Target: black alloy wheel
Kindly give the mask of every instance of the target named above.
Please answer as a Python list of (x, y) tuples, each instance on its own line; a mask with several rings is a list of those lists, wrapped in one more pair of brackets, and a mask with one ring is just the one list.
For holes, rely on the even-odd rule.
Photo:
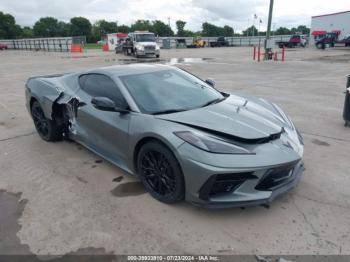
[(161, 144), (156, 142), (151, 142), (144, 145), (141, 149), (138, 155), (138, 169), (140, 177), (146, 189), (152, 196), (160, 201), (167, 203), (173, 203), (184, 199), (184, 179), (179, 165), (176, 159), (173, 155), (171, 151)]
[(34, 124), (37, 131), (41, 138), (46, 141), (54, 141), (61, 140), (62, 138), (62, 131), (60, 127), (58, 126), (54, 120), (47, 119), (40, 105), (37, 101), (34, 101), (31, 108), (31, 112)]

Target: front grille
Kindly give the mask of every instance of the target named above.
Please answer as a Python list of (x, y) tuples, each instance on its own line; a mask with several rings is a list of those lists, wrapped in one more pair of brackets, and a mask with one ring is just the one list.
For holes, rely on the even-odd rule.
[(148, 50), (155, 50), (155, 46), (151, 45), (147, 45), (143, 47), (145, 48), (143, 49)]
[(201, 188), (199, 192), (199, 198), (206, 200), (213, 196), (217, 196), (217, 195), (230, 193), (234, 191), (248, 179), (256, 179), (257, 177), (251, 174), (253, 172), (245, 172), (243, 173), (235, 173), (217, 174), (210, 177), (204, 184)]
[(255, 188), (256, 190), (267, 191), (271, 191), (277, 189), (277, 188), (286, 184), (292, 180), (293, 180), (294, 171), (296, 164), (294, 161), (293, 163), (279, 167), (268, 170), (261, 180), (260, 181)]

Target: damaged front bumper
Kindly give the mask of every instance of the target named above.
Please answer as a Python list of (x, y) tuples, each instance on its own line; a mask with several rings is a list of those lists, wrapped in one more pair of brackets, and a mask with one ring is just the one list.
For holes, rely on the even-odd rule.
[[(260, 162), (256, 156), (247, 156), (244, 158), (249, 159), (244, 167), (244, 162), (236, 159), (243, 156), (217, 155), (212, 155), (212, 165), (189, 158), (191, 157), (181, 158), (180, 164), (185, 175), (186, 191), (186, 200), (198, 206), (210, 208), (218, 208), (237, 207), (266, 204), (271, 202), (278, 196), (290, 190), (296, 186), (300, 179), (301, 175), (304, 170), (304, 164), (300, 157), (295, 154), (290, 155), (282, 160), (278, 160), (266, 162)], [(233, 165), (224, 167), (217, 161), (225, 157), (226, 163), (230, 163)], [(241, 167), (235, 167), (239, 162)], [(191, 152), (193, 157), (196, 154)]]
[(249, 200), (241, 200), (239, 197), (236, 201), (234, 195), (237, 194), (246, 194), (238, 188), (236, 191), (229, 194), (223, 194), (220, 196), (212, 197), (206, 201), (202, 202), (194, 201), (189, 201), (194, 205), (203, 207), (208, 208), (225, 208), (242, 207), (255, 206), (260, 205), (269, 204), (279, 196), (295, 188), (300, 180), (302, 174), (305, 169), (304, 165), (302, 161), (298, 162), (294, 168), (290, 178), (284, 183), (277, 187), (271, 191), (256, 191), (256, 197), (253, 192), (247, 193), (246, 197), (251, 199)]

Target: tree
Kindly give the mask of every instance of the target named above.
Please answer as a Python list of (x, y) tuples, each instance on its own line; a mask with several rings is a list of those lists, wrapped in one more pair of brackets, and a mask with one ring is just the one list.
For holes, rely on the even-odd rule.
[(228, 36), (226, 37), (233, 36), (234, 34), (234, 32), (233, 28), (227, 25), (226, 24), (223, 28), (223, 36)]
[(17, 37), (20, 36), (21, 32), (21, 27), (16, 24), (15, 19), (12, 15), (8, 14), (6, 14), (0, 11), (0, 39), (12, 39)]
[(176, 22), (177, 32), (177, 36), (183, 36), (181, 37), (185, 36), (184, 32), (184, 28), (186, 24), (186, 22), (181, 20), (177, 20)]
[(65, 37), (70, 36), (70, 26), (72, 26), (68, 23), (64, 23), (66, 22), (59, 21), (58, 24), (58, 34), (57, 36)]
[(291, 34), (296, 34), (298, 32), (297, 28), (294, 27), (290, 29)]
[(95, 42), (101, 39), (103, 35), (110, 34), (108, 33), (113, 33), (117, 32), (118, 29), (117, 24), (116, 22), (109, 22), (105, 20), (100, 20), (96, 22), (95, 22), (93, 26), (92, 27), (92, 35), (90, 39), (91, 42)]
[(118, 25), (118, 32), (127, 33), (131, 31), (129, 26), (122, 24), (123, 25)]
[(153, 31), (153, 28), (151, 22), (148, 20), (138, 20), (133, 24), (132, 24), (130, 28), (132, 32), (133, 31)]
[(247, 36), (254, 36), (252, 35), (256, 36), (258, 35), (258, 31), (256, 27), (254, 26), (252, 26), (248, 28), (241, 33), (245, 36), (249, 35)]
[(83, 17), (72, 17), (70, 21), (70, 32), (71, 36), (86, 36), (88, 39), (91, 35), (92, 29), (92, 26), (89, 20)]
[(41, 18), (34, 24), (33, 29), (34, 35), (38, 37), (52, 37), (59, 36), (60, 33), (59, 24), (58, 20), (52, 17), (45, 17)]
[(227, 25), (223, 26), (225, 27), (216, 26), (216, 25), (206, 22), (202, 24), (202, 35), (205, 36), (233, 36), (234, 32), (233, 28)]
[(299, 25), (297, 28), (297, 31), (302, 34), (308, 34), (306, 35), (310, 34), (310, 28), (306, 27), (308, 26), (303, 25)]
[(202, 35), (205, 36), (211, 37), (212, 36), (220, 36), (224, 35), (224, 29), (215, 25), (211, 24), (207, 22), (206, 22), (202, 24)]
[(21, 37), (26, 38), (32, 38), (34, 35), (33, 29), (27, 26), (23, 27), (22, 30)]
[(284, 27), (280, 27), (275, 31), (275, 35), (287, 35), (291, 34), (291, 30), (287, 29), (289, 28)]
[(115, 22), (109, 22), (105, 20), (100, 20), (96, 22), (93, 27), (102, 34), (114, 33), (117, 32), (117, 23)]
[(183, 33), (183, 35), (181, 36), (186, 37), (199, 37), (201, 36), (201, 32), (199, 31), (200, 32), (195, 32), (188, 30), (184, 30)]
[(177, 36), (182, 37), (195, 37), (201, 35), (201, 32), (197, 33), (199, 32), (196, 33), (189, 30), (185, 30), (184, 27), (185, 29), (186, 22), (181, 20), (177, 20), (176, 22), (177, 32)]
[[(0, 39), (12, 39), (21, 37), (26, 38), (30, 38), (34, 36), (43, 37), (86, 36), (89, 42), (100, 40), (102, 35), (115, 32), (121, 32), (126, 33), (139, 30), (151, 31), (160, 36), (173, 36), (174, 33), (169, 25), (159, 20), (149, 21), (151, 20), (138, 20), (130, 26), (123, 24), (118, 26), (116, 22), (112, 22), (104, 20), (99, 20), (92, 26), (89, 20), (83, 17), (74, 17), (67, 23), (60, 21), (53, 17), (45, 17), (41, 18), (34, 24), (33, 28), (27, 27), (22, 28), (16, 24), (15, 18), (11, 14), (7, 14), (0, 11)], [(186, 22), (181, 20), (176, 20), (177, 36), (182, 37), (213, 36), (232, 36), (236, 35), (232, 27), (226, 25), (222, 27), (206, 22), (202, 24), (202, 31), (198, 32), (194, 32), (185, 29)], [(273, 33), (277, 35), (302, 34), (309, 34), (311, 29), (304, 25), (300, 25), (289, 29), (284, 27), (280, 27)], [(251, 26), (242, 32), (243, 35), (258, 35), (258, 31), (255, 26)], [(259, 36), (263, 36), (267, 32), (259, 32)]]
[(152, 32), (156, 33), (155, 34), (155, 35), (162, 36), (173, 36), (174, 34), (170, 26), (159, 20), (156, 20), (152, 22)]
[(310, 28), (306, 27), (308, 26), (302, 25), (300, 25), (296, 28), (294, 27), (290, 30), (291, 34), (304, 34), (308, 35), (310, 32)]

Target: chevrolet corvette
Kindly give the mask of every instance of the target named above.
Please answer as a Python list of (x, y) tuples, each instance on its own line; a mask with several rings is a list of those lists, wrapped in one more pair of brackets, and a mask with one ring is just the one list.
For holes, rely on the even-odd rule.
[(212, 208), (231, 207), (266, 204), (296, 186), (304, 169), (302, 158), (303, 154), (303, 139), (289, 117), (275, 104), (264, 99), (251, 96), (225, 93), (216, 89), (214, 81), (209, 79), (204, 81), (188, 72), (175, 67), (164, 65), (131, 64), (100, 68), (82, 72), (32, 77), (26, 83), (26, 105), (39, 135), (45, 141), (55, 141), (66, 139), (74, 140), (127, 172), (140, 178), (145, 188), (155, 199), (169, 204), (185, 200), (196, 205)]

